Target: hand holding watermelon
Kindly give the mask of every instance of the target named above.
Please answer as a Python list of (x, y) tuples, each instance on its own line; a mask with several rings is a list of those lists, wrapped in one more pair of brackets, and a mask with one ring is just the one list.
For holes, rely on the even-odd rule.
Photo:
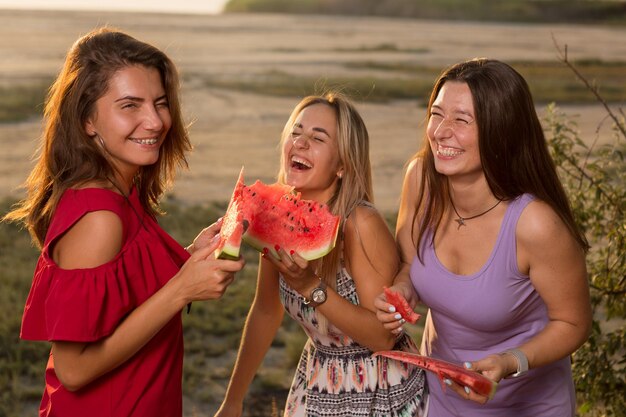
[(372, 356), (382, 356), (415, 365), (433, 373), (437, 375), (444, 387), (449, 387), (455, 390), (458, 394), (464, 398), (481, 403), (485, 403), (489, 399), (493, 398), (498, 384), (480, 373), (449, 362), (413, 353), (398, 351), (381, 351), (376, 353)]
[(290, 287), (302, 295), (306, 297), (313, 288), (319, 283), (319, 279), (309, 264), (307, 260), (303, 258), (296, 252), (291, 250), (289, 254), (282, 248), (278, 245), (274, 245), (275, 252), (271, 252), (266, 247), (263, 251), (263, 257), (272, 264), (277, 271), (281, 274)]
[(406, 320), (413, 323), (419, 319), (419, 315), (413, 311), (411, 305), (415, 305), (417, 302), (416, 296), (410, 283), (395, 283), (392, 287), (386, 288), (374, 301), (374, 305), (377, 309), (376, 316), (386, 329), (394, 333), (398, 334), (402, 332), (402, 326)]
[(215, 237), (219, 234), (222, 224), (223, 218), (219, 218), (216, 222), (205, 228), (198, 234), (191, 244), (185, 248), (191, 255), (197, 250), (201, 249), (209, 245), (213, 239), (220, 239)]
[(411, 307), (409, 303), (403, 295), (399, 292), (393, 290), (388, 287), (384, 287), (384, 294), (387, 302), (393, 306), (395, 310), (395, 312), (401, 316), (400, 320), (403, 320), (412, 324), (415, 324), (420, 317)]
[(245, 262), (243, 259), (235, 260), (227, 260), (215, 259), (214, 252), (217, 247), (219, 238), (217, 234), (206, 246), (196, 249), (189, 259), (185, 262), (177, 274), (169, 281), (167, 285), (173, 285), (175, 289), (175, 299), (182, 300), (187, 304), (193, 301), (216, 299), (220, 298), (234, 279), (234, 275), (244, 267)]

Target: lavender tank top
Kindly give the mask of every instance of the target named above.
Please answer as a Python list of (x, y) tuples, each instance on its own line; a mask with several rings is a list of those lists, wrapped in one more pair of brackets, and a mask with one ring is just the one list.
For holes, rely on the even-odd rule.
[[(535, 198), (527, 193), (510, 202), (502, 222), (496, 243), (488, 260), (479, 271), (471, 275), (456, 275), (445, 268), (438, 260), (429, 235), (423, 242), (424, 265), (415, 256), (410, 272), (412, 282), (421, 300), (429, 309), (422, 341), (422, 354), (460, 364), (465, 361), (474, 361), (522, 344), (542, 330), (548, 321), (546, 306), (532, 285), (528, 276), (520, 273), (517, 262), (515, 229), (522, 211)], [(451, 390), (445, 390), (435, 375), (427, 371), (427, 376), (430, 394), (428, 416), (433, 417), (461, 416), (466, 417), (506, 416), (527, 417), (566, 417), (575, 415), (575, 396), (570, 359), (567, 357), (552, 364), (535, 369), (518, 378), (500, 380), (495, 397), (484, 405), (465, 400)]]

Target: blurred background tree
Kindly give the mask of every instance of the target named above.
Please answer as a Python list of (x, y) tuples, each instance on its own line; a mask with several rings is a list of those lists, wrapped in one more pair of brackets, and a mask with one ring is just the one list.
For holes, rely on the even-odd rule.
[(624, 213), (626, 206), (626, 173), (624, 159), (626, 148), (626, 127), (623, 109), (614, 112), (602, 97), (601, 87), (580, 72), (567, 56), (567, 45), (562, 49), (556, 45), (561, 62), (573, 71), (576, 76), (606, 110), (606, 118), (598, 123), (610, 122), (613, 128), (613, 141), (601, 146), (588, 145), (580, 138), (573, 122), (564, 118), (555, 105), (549, 106), (546, 118), (547, 136), (552, 154), (571, 201), (576, 219), (585, 232), (592, 247), (586, 257), (594, 318), (591, 338), (574, 354), (573, 369), (579, 403), (579, 413), (584, 416), (626, 416), (626, 291), (626, 224)]
[(519, 0), (496, 1), (490, 0), (300, 0), (229, 0), (224, 7), (224, 13), (252, 12), (257, 13), (283, 13), (394, 17), (424, 19), (525, 22), (599, 23), (624, 24), (626, 19), (626, 2), (611, 0), (551, 0), (547, 1)]

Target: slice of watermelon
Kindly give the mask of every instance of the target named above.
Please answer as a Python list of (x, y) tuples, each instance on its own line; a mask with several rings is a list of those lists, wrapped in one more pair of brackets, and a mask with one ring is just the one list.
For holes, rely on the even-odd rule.
[[(335, 246), (339, 225), (339, 218), (331, 213), (326, 205), (310, 200), (302, 200), (299, 193), (294, 193), (292, 187), (278, 184), (268, 185), (258, 181), (250, 186), (243, 185), (243, 168), (224, 218), (221, 234), (220, 251), (215, 254), (219, 257), (238, 257), (241, 239), (260, 252), (266, 248), (276, 255), (275, 244), (289, 252), (296, 252), (305, 259), (310, 260), (319, 258), (330, 252)], [(247, 229), (243, 233), (243, 222), (247, 222)]]
[(387, 302), (395, 307), (397, 313), (401, 315), (404, 320), (412, 324), (414, 324), (418, 321), (421, 316), (414, 311), (410, 306), (410, 305), (403, 295), (400, 293), (392, 290), (387, 287), (384, 287), (384, 291), (385, 297)]
[(242, 167), (230, 201), (226, 212), (223, 217), (222, 226), (220, 232), (220, 241), (215, 251), (214, 251), (216, 258), (225, 259), (237, 259), (240, 253), (240, 249), (243, 232), (243, 214), (241, 210), (242, 201), (241, 197), (245, 186), (243, 176), (244, 172), (244, 168)]
[(418, 354), (400, 351), (380, 351), (373, 354), (373, 356), (384, 356), (396, 360), (412, 364), (434, 373), (438, 376), (444, 388), (446, 387), (443, 381), (446, 378), (450, 379), (460, 385), (469, 387), (473, 391), (490, 399), (494, 397), (497, 387), (497, 382), (490, 379), (475, 371), (468, 370), (461, 366), (445, 361), (424, 356)]
[(222, 259), (230, 259), (235, 260), (239, 258), (240, 248), (244, 227), (243, 218), (243, 214), (240, 209), (240, 200), (233, 200), (224, 217), (221, 230), (222, 237), (215, 251), (216, 257)]

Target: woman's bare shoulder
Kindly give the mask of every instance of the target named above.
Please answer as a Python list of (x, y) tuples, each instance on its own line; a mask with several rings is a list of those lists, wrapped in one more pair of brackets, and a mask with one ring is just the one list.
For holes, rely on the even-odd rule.
[(53, 258), (60, 267), (66, 269), (91, 268), (99, 266), (112, 260), (121, 250), (123, 239), (123, 223), (116, 213), (106, 210), (97, 210), (85, 214), (55, 243), (53, 250)]

